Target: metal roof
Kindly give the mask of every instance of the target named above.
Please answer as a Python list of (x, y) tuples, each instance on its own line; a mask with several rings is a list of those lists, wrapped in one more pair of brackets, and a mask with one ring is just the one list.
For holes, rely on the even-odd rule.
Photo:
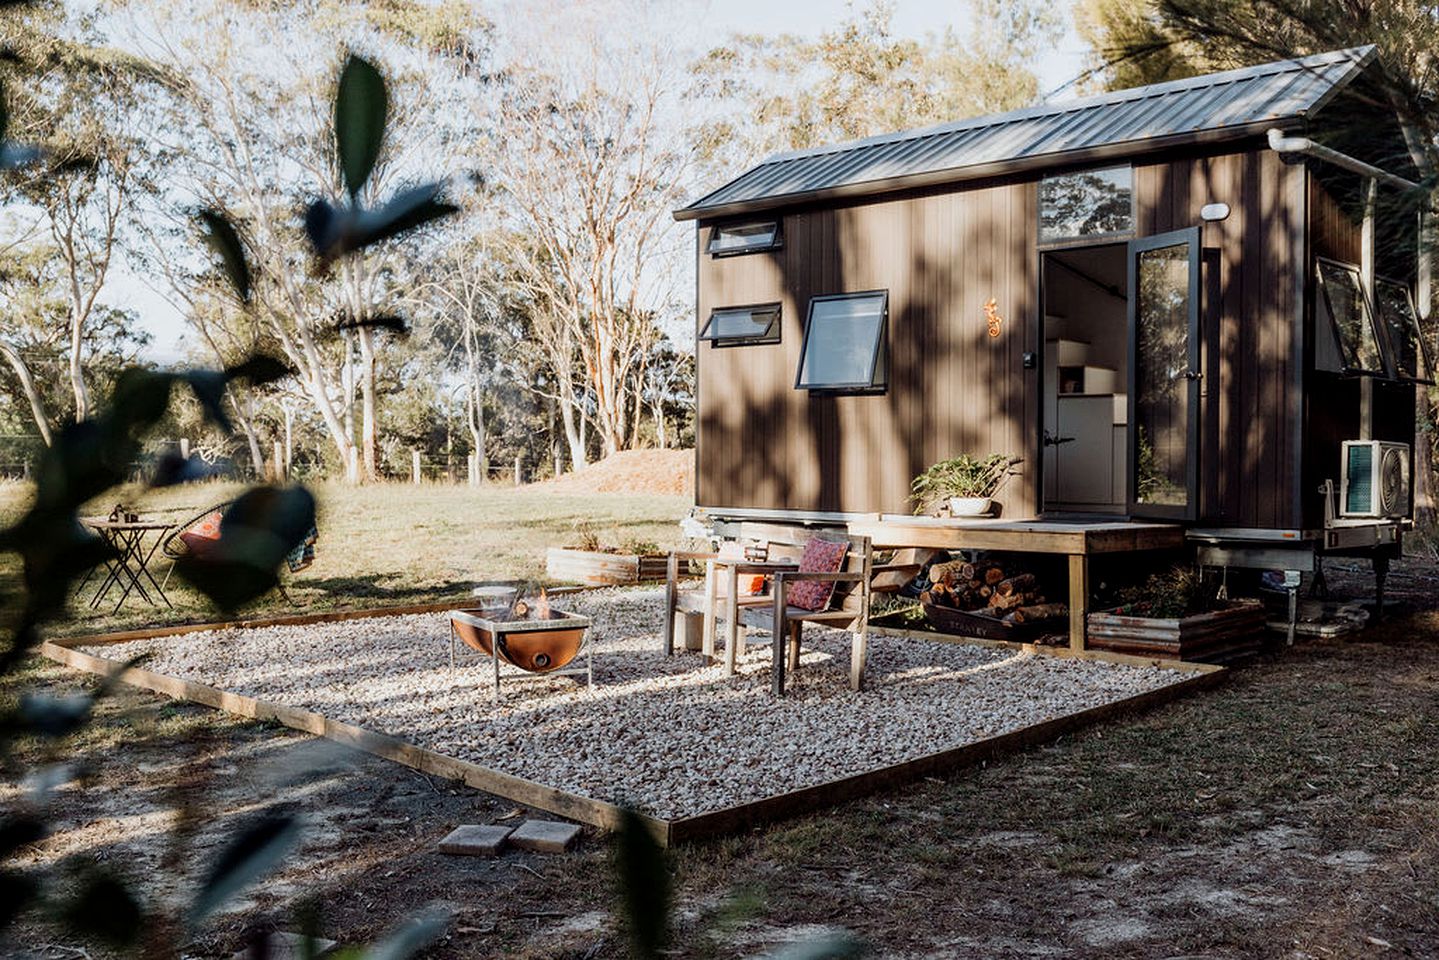
[(673, 214), (680, 220), (772, 209), (806, 200), (869, 194), (1014, 172), (1038, 167), (1132, 155), (1169, 146), (1237, 138), (1305, 119), (1319, 110), (1376, 57), (1371, 45), (1152, 85), (812, 149), (778, 154)]

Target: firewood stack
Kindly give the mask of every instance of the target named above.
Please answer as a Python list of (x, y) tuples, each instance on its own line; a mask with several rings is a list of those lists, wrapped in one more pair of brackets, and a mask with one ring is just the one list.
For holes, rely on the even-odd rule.
[(1033, 623), (1065, 616), (1068, 610), (1064, 603), (1049, 603), (1041, 593), (1037, 579), (1033, 574), (993, 561), (975, 561), (956, 560), (932, 565), (929, 571), (930, 589), (920, 595), (921, 601), (973, 613), (995, 617), (1011, 623)]

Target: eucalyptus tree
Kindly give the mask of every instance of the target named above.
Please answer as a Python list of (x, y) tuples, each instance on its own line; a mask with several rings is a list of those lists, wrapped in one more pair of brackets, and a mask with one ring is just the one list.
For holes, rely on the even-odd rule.
[(965, 0), (972, 28), (962, 34), (951, 29), (919, 39), (900, 36), (893, 29), (893, 2), (872, 0), (817, 37), (737, 35), (710, 49), (693, 67), (695, 84), (692, 95), (699, 108), (699, 138), (712, 162), (722, 170), (774, 151), (805, 148), (1029, 105), (1040, 95), (1036, 66), (1061, 35), (1063, 21), (1055, 5), (1038, 0)]
[[(420, 280), (431, 259), (415, 252), (427, 243), (425, 236), (410, 236), (397, 245), (314, 267), (304, 256), (305, 230), (292, 213), (308, 197), (348, 197), (348, 205), (371, 206), (378, 197), (413, 187), (434, 168), (447, 168), (473, 133), (471, 116), (462, 106), (478, 81), (474, 71), (487, 42), (486, 25), (465, 5), (404, 2), (371, 7), (333, 4), (319, 0), (266, 8), (240, 7), (221, 0), (157, 2), (131, 11), (124, 27), (130, 42), (168, 75), (167, 123), (159, 134), (176, 159), (167, 172), (177, 210), (185, 199), (230, 210), (255, 255), (255, 316), (294, 370), (307, 399), (351, 479), (377, 477), (380, 440), (380, 339), (404, 324), (368, 322), (392, 313), (400, 291)], [(347, 187), (334, 140), (327, 136), (336, 37), (385, 65), (398, 95), (384, 104), (388, 133), (369, 178), (354, 192)]]
[[(93, 412), (92, 390), (87, 375), (92, 324), (109, 309), (100, 298), (124, 247), (126, 230), (139, 196), (151, 188), (149, 155), (138, 122), (140, 106), (153, 78), (146, 62), (112, 47), (94, 27), (93, 18), (73, 16), (62, 2), (5, 6), (0, 9), (0, 44), (6, 51), (0, 73), (9, 82), (8, 129), (14, 138), (41, 151), (35, 162), (18, 169), (0, 185), (6, 202), (12, 255), (37, 245), (53, 259), (53, 268), (27, 274), (49, 286), (34, 293), (63, 300), (66, 309), (57, 319), (64, 336), (52, 338), (62, 355), (73, 417), (79, 421)], [(34, 378), (12, 337), (1, 351), (22, 385)], [(41, 435), (48, 436), (51, 428), (33, 390), (25, 388)], [(20, 292), (13, 281), (0, 294), (11, 300)]]
[(506, 255), (518, 268), (513, 276), (530, 302), (536, 345), (546, 356), (548, 387), (559, 407), (571, 461), (577, 467), (587, 462), (586, 426), (594, 426), (603, 456), (629, 447), (633, 440), (633, 414), (642, 402), (635, 385), (654, 333), (648, 318), (668, 300), (674, 251), (681, 249), (669, 212), (684, 196), (694, 149), (682, 125), (684, 80), (664, 39), (640, 24), (623, 33), (591, 23), (558, 19), (542, 44), (522, 47), (503, 72), (494, 121), (493, 154), (483, 155), (495, 174), (511, 245)]

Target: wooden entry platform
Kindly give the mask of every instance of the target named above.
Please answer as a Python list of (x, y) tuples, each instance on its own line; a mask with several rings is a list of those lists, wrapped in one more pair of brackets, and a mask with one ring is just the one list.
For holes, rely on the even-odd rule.
[(1094, 555), (1180, 548), (1186, 543), (1183, 525), (1157, 522), (970, 519), (949, 519), (877, 515), (848, 522), (850, 534), (869, 537), (875, 548), (924, 547), (949, 550), (985, 550), (1066, 555), (1069, 559), (1069, 646), (1076, 651), (1085, 649), (1089, 593), (1089, 557)]

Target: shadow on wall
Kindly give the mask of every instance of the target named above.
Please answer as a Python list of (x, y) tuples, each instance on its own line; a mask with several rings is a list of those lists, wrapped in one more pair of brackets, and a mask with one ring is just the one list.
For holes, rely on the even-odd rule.
[[(701, 397), (701, 500), (708, 505), (855, 512), (908, 512), (910, 480), (935, 461), (960, 454), (1006, 453), (1024, 457), (1024, 464), (999, 497), (1010, 516), (1024, 516), (1037, 509), (1038, 370), (1023, 370), (1023, 352), (1038, 349), (1033, 185), (1013, 184), (787, 216), (785, 248), (773, 261), (779, 279), (741, 287), (755, 301), (782, 297), (784, 330), (780, 346), (707, 350), (701, 362), (713, 365)], [(879, 395), (820, 395), (793, 388), (810, 297), (878, 289), (889, 290), (888, 388)], [(999, 337), (991, 337), (984, 306), (992, 297), (1003, 320)], [(767, 362), (744, 352), (775, 350)]]

